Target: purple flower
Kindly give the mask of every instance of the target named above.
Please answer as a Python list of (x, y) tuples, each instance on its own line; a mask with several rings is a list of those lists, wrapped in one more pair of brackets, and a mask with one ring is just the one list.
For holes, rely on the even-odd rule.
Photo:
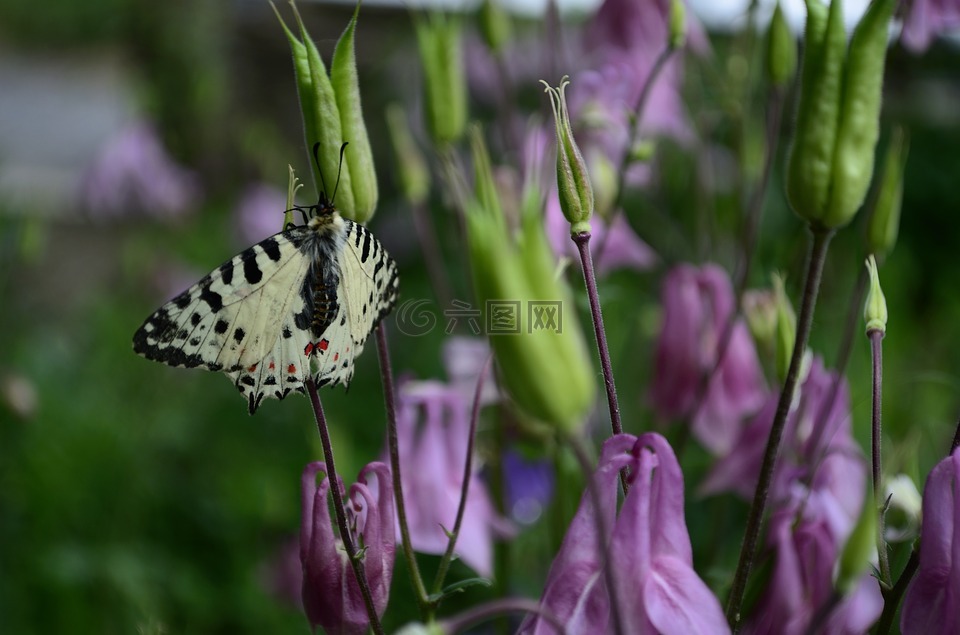
[[(661, 435), (650, 433), (639, 436), (616, 435), (604, 443), (598, 468), (592, 477), (600, 508), (595, 507), (590, 492), (586, 492), (549, 572), (541, 604), (566, 624), (568, 634), (604, 633), (610, 630), (610, 599), (598, 551), (597, 514), (609, 531), (610, 565), (626, 632), (638, 635), (650, 634), (725, 633), (729, 631), (718, 600), (692, 568), (692, 552), (683, 512), (683, 476), (672, 449)], [(631, 488), (618, 518), (616, 512), (618, 471), (629, 465)], [(520, 632), (533, 634), (553, 632), (547, 623), (531, 617), (521, 627)]]
[[(668, 38), (670, 9), (670, 0), (605, 0), (587, 26), (585, 40), (586, 49), (593, 51), (614, 51), (624, 53), (634, 53), (652, 51), (657, 55), (666, 48)], [(688, 7), (686, 13), (687, 38), (693, 50), (703, 53), (708, 52), (709, 46), (704, 30)]]
[[(837, 373), (825, 371), (821, 358), (814, 358), (785, 425), (780, 455), (771, 488), (771, 501), (787, 500), (795, 483), (802, 483), (811, 489), (829, 495), (823, 504), (825, 516), (830, 519), (834, 533), (845, 537), (855, 524), (864, 493), (866, 469), (858, 446), (851, 436), (849, 393), (845, 379), (841, 381), (831, 405), (830, 399)], [(700, 489), (704, 494), (733, 491), (748, 499), (753, 495), (779, 396), (775, 392), (742, 432), (729, 453), (717, 462)]]
[(955, 449), (951, 455), (937, 464), (928, 476), (923, 495), (923, 514), (919, 552), (919, 568), (906, 593), (901, 614), (901, 630), (904, 635), (917, 635), (925, 633), (954, 633), (960, 631), (960, 449)]
[[(486, 339), (461, 336), (454, 336), (445, 340), (442, 353), (443, 363), (451, 386), (457, 389), (467, 403), (472, 405), (480, 375), (492, 352)], [(492, 363), (487, 368), (481, 392), (480, 400), (481, 406), (500, 402), (500, 392), (494, 377)]]
[[(307, 464), (302, 476), (302, 515), (300, 539), (300, 558), (303, 573), (302, 598), (306, 615), (312, 627), (321, 626), (325, 632), (349, 635), (367, 633), (369, 619), (355, 575), (341, 540), (334, 535), (327, 500), (330, 483), (325, 474), (318, 486), (316, 482), (317, 474), (325, 470), (321, 462)], [(347, 509), (354, 545), (363, 548), (362, 563), (378, 615), (382, 615), (388, 602), (395, 552), (393, 493), (389, 468), (383, 463), (373, 462), (360, 472), (357, 483), (351, 486)], [(376, 477), (375, 494), (368, 481), (369, 475)]]
[(905, 17), (901, 39), (906, 48), (916, 53), (925, 51), (939, 34), (960, 28), (960, 0), (914, 0), (908, 4), (909, 8)]
[[(468, 443), (470, 406), (457, 389), (434, 381), (424, 382), (408, 382), (399, 390), (397, 421), (399, 450), (408, 523), (413, 548), (422, 553), (443, 554), (449, 541), (446, 531), (453, 529), (462, 489), (464, 464)], [(492, 573), (492, 539), (510, 537), (516, 531), (511, 523), (497, 514), (477, 468), (471, 478), (464, 518), (455, 550), (463, 561), (481, 575), (488, 576)]]
[[(715, 454), (724, 454), (732, 448), (742, 429), (742, 419), (756, 411), (766, 399), (766, 386), (753, 342), (742, 319), (737, 318), (721, 364), (715, 364), (720, 340), (734, 309), (733, 291), (727, 274), (718, 266), (709, 264), (699, 269), (691, 265), (680, 265), (668, 273), (662, 284), (663, 326), (658, 340), (655, 375), (651, 397), (658, 415), (665, 418), (690, 417), (694, 436)], [(700, 400), (702, 377), (716, 367)]]
[(248, 185), (243, 192), (235, 208), (234, 213), (239, 230), (240, 238), (244, 244), (251, 244), (262, 240), (277, 233), (283, 229), (283, 213), (286, 209), (286, 193), (275, 187), (264, 183)]
[(537, 521), (552, 498), (554, 489), (554, 471), (550, 460), (525, 459), (522, 454), (516, 450), (508, 449), (502, 456), (502, 466), (504, 478), (504, 494), (506, 509), (512, 518), (520, 524), (530, 525)]
[(87, 172), (81, 185), (80, 200), (82, 205), (92, 216), (105, 219), (122, 217), (137, 212), (158, 218), (178, 218), (197, 205), (200, 192), (199, 179), (193, 172), (178, 165), (169, 157), (152, 125), (145, 122), (138, 122), (127, 127), (105, 146)]
[[(850, 528), (836, 527), (834, 503), (830, 495), (795, 485), (790, 500), (772, 514), (769, 525), (768, 544), (773, 553), (774, 565), (770, 580), (753, 614), (745, 621), (742, 631), (745, 635), (802, 635), (808, 632), (811, 624), (833, 594), (833, 573), (842, 547), (849, 535)], [(870, 575), (865, 574), (855, 589), (834, 608), (817, 632), (832, 635), (865, 633), (881, 614), (883, 603), (878, 584)], [(851, 509), (855, 517), (860, 509)]]

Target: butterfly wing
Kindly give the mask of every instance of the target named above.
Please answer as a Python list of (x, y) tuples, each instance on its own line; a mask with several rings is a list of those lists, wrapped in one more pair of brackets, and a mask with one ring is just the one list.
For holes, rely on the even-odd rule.
[[(201, 367), (230, 374), (256, 366), (278, 348), (278, 341), (293, 339), (296, 330), (292, 317), (303, 308), (304, 301), (300, 292), (312, 261), (300, 248), (310, 233), (306, 227), (294, 227), (262, 241), (229, 260), (152, 314), (136, 332), (133, 339), (134, 351), (149, 359), (178, 367)], [(287, 358), (276, 355), (275, 368)], [(250, 386), (237, 384), (245, 394)], [(268, 373), (257, 383), (267, 383)], [(280, 347), (285, 355), (290, 346)], [(273, 382), (279, 383), (279, 371)], [(291, 316), (286, 321), (277, 316)]]

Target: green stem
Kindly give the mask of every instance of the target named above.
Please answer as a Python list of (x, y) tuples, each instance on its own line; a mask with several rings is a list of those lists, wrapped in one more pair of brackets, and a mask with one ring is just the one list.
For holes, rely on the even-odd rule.
[(800, 314), (798, 318), (796, 339), (789, 367), (780, 396), (768, 439), (753, 502), (751, 506), (737, 568), (732, 584), (726, 612), (728, 621), (735, 632), (738, 628), (744, 594), (759, 540), (761, 527), (777, 462), (784, 429), (798, 382), (803, 355), (808, 343), (822, 273), (829, 244), (834, 231), (811, 228), (812, 238)]
[(401, 542), (422, 619), (427, 619), (431, 611), (427, 592), (417, 562), (410, 536), (403, 494), (398, 444), (396, 409), (392, 370), (386, 336), (385, 324), (381, 322), (376, 329), (378, 352), (386, 407), (388, 418), (388, 446), (397, 515), (401, 533)]
[(327, 424), (315, 383), (312, 378), (306, 381), (305, 385), (312, 405), (323, 450), (327, 476), (331, 484), (333, 495), (334, 508), (341, 540), (347, 553), (365, 604), (372, 630), (378, 635), (384, 634), (373, 600), (371, 591), (362, 564), (362, 558), (358, 556), (348, 525), (340, 488), (341, 481), (337, 475), (331, 441)]

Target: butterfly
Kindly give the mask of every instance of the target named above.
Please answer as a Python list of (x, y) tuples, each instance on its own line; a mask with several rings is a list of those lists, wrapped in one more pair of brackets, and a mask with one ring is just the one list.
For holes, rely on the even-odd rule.
[(177, 367), (200, 367), (226, 373), (248, 402), (248, 410), (253, 415), (264, 397), (282, 399), (292, 391), (304, 392), (305, 381), (312, 379), (316, 385), (349, 385), (354, 372), (354, 362), (375, 326), (393, 309), (399, 293), (398, 267), (367, 228), (342, 217), (322, 193), (317, 205), (294, 208), (304, 213), (305, 225), (288, 224), (283, 231), (252, 246), (226, 262), (154, 312), (133, 335), (133, 350), (143, 357)]

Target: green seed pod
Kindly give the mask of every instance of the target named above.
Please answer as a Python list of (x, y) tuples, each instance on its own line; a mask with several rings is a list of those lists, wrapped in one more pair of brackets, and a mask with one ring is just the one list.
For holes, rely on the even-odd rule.
[(797, 60), (797, 43), (788, 26), (778, 1), (770, 23), (767, 42), (767, 71), (770, 84), (777, 88), (783, 88), (791, 82), (796, 72)]
[(776, 327), (775, 350), (775, 364), (778, 378), (783, 381), (787, 375), (796, 340), (796, 315), (784, 288), (784, 284), (781, 276), (774, 276), (774, 282), (776, 302)]
[(467, 117), (466, 79), (461, 42), (461, 27), (458, 20), (437, 13), (426, 19), (415, 18), (414, 23), (424, 75), (425, 105), (427, 127), (435, 144), (442, 145), (457, 142), (464, 133)]
[(686, 23), (686, 8), (683, 0), (671, 0), (670, 5), (670, 10), (668, 27), (669, 45), (672, 49), (678, 49), (684, 46), (686, 39), (687, 24)]
[(889, 143), (880, 176), (874, 209), (869, 222), (866, 235), (868, 251), (881, 260), (894, 248), (897, 239), (901, 213), (903, 190), (903, 178), (908, 152), (908, 142), (902, 128), (896, 128)]
[(512, 27), (509, 15), (504, 10), (499, 0), (482, 0), (479, 11), (479, 20), (480, 32), (487, 47), (494, 52), (500, 52), (504, 44), (509, 41), (511, 37)]
[(426, 162), (417, 145), (409, 129), (407, 116), (401, 105), (395, 103), (388, 106), (386, 112), (388, 128), (396, 159), (396, 166), (401, 188), (406, 199), (412, 205), (418, 205), (425, 202), (429, 193), (430, 185), (430, 174)]
[(879, 135), (879, 119), (882, 97), (883, 77), (890, 21), (897, 0), (873, 0), (855, 30), (851, 41), (846, 67), (839, 126), (834, 156), (829, 202), (822, 223), (830, 228), (846, 225), (853, 217), (865, 198), (873, 173), (875, 148)]

